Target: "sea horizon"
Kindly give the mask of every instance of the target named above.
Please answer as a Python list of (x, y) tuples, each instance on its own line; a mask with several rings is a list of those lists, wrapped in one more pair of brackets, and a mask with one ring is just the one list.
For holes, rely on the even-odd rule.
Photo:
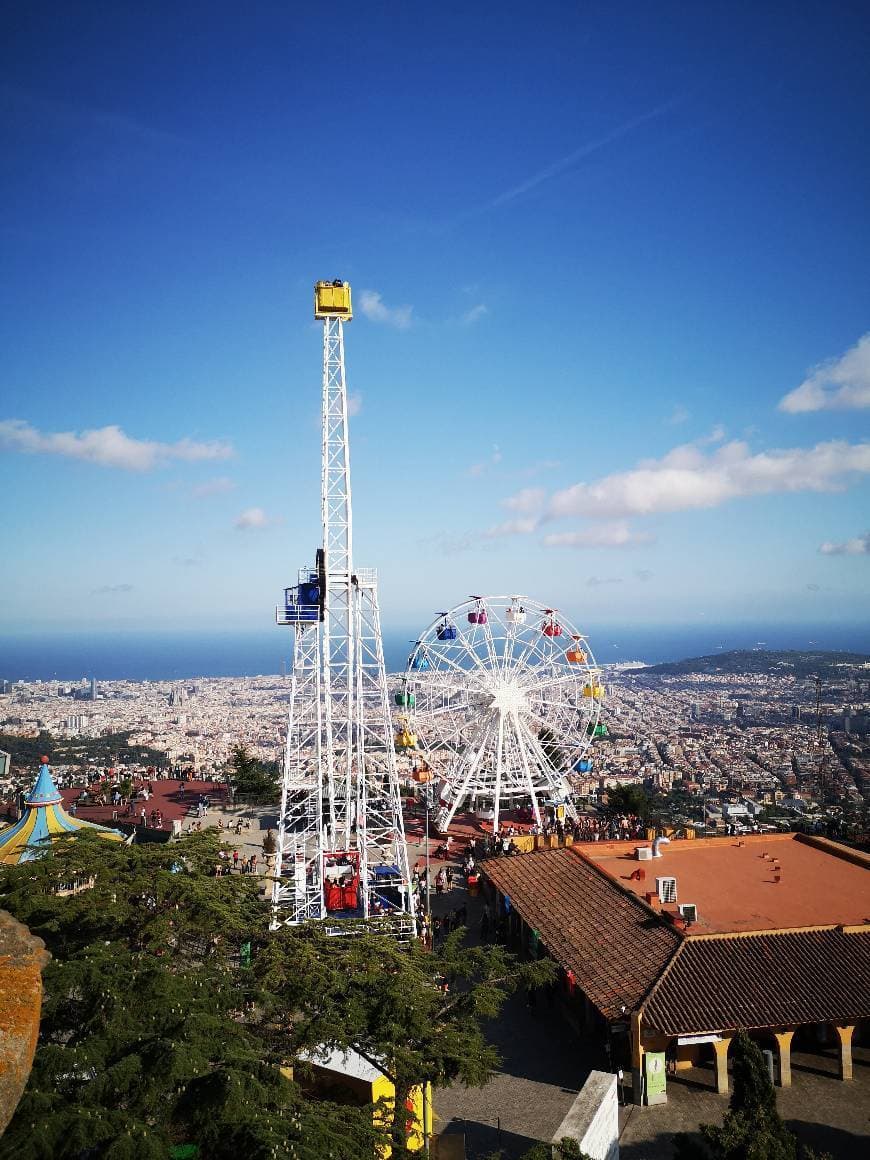
[[(291, 666), (292, 642), (289, 633), (244, 630), (215, 632), (162, 630), (150, 632), (21, 633), (0, 635), (0, 680), (50, 681), (73, 682), (92, 677), (98, 680), (171, 681), (207, 678), (279, 675)], [(703, 625), (590, 625), (589, 640), (597, 664), (639, 661), (649, 665), (737, 649), (753, 648), (838, 651), (870, 654), (870, 626), (838, 624), (766, 624), (760, 621)], [(403, 672), (413, 637), (412, 631), (395, 630), (384, 635), (385, 660), (389, 673)]]

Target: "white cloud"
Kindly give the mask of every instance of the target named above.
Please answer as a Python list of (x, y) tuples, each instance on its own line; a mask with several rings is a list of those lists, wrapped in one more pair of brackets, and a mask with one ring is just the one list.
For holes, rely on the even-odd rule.
[(644, 583), (648, 582), (653, 578), (654, 574), (650, 569), (635, 569), (634, 574), (635, 578)]
[(503, 501), (503, 506), (515, 511), (527, 513), (540, 511), (546, 500), (546, 489), (529, 487), (522, 489), (515, 495)]
[(530, 534), (537, 530), (540, 520), (536, 517), (519, 517), (519, 518), (503, 522), (490, 528), (481, 534), (484, 539), (492, 539), (517, 534)]
[(398, 329), (408, 329), (412, 323), (412, 316), (413, 306), (405, 305), (390, 308), (383, 302), (381, 293), (371, 290), (363, 290), (359, 297), (359, 307), (364, 316), (372, 321), (392, 326)]
[(870, 554), (870, 531), (860, 536), (841, 542), (835, 542), (825, 541), (819, 548), (820, 553), (826, 555), (865, 555)]
[(460, 320), (463, 325), (470, 326), (477, 322), (489, 313), (487, 306), (483, 303), (479, 303), (468, 310), (461, 316)]
[(539, 474), (557, 469), (561, 466), (561, 461), (557, 460), (540, 460), (521, 470), (517, 473), (520, 478), (532, 478)]
[(121, 583), (113, 585), (104, 585), (92, 590), (92, 595), (113, 595), (126, 594), (134, 591), (134, 586), (129, 583)]
[(797, 413), (841, 409), (861, 409), (870, 407), (870, 333), (866, 333), (851, 349), (840, 357), (831, 359), (815, 367), (804, 381), (780, 400), (778, 409), (790, 413)]
[(596, 576), (590, 576), (587, 581), (587, 585), (593, 587), (619, 584), (623, 582), (621, 577), (614, 577), (600, 578)]
[(251, 507), (242, 512), (236, 519), (234, 523), (235, 528), (239, 530), (260, 529), (267, 527), (280, 522), (278, 518), (268, 516), (262, 508), (258, 507)]
[(353, 417), (361, 412), (363, 404), (363, 399), (361, 393), (357, 392), (347, 397), (347, 413), (349, 417)]
[(193, 462), (228, 459), (234, 454), (232, 446), (224, 440), (200, 442), (186, 438), (173, 443), (169, 443), (131, 438), (117, 425), (79, 432), (41, 432), (22, 419), (0, 420), (0, 447), (32, 454), (55, 454), (100, 465), (134, 471), (147, 471), (170, 460)]
[(494, 444), (492, 452), (488, 459), (471, 465), (468, 469), (467, 474), (473, 478), (477, 478), (485, 474), (488, 469), (492, 466), (498, 465), (502, 460), (503, 456), (498, 445)]
[(694, 443), (676, 447), (660, 460), (643, 461), (633, 470), (612, 474), (592, 483), (581, 482), (553, 494), (545, 511), (546, 518), (582, 517), (615, 518), (683, 510), (711, 508), (735, 498), (754, 495), (810, 491), (821, 492), (842, 490), (853, 476), (870, 473), (870, 442), (852, 444), (845, 441), (822, 442), (811, 448), (774, 450), (751, 454), (746, 442), (732, 441), (707, 454)]
[(566, 546), (579, 548), (588, 547), (622, 547), (651, 542), (655, 538), (649, 533), (633, 531), (625, 521), (615, 521), (576, 531), (546, 534), (543, 538), (544, 545), (550, 547)]
[(234, 481), (228, 477), (219, 477), (206, 481), (193, 487), (192, 492), (193, 497), (203, 498), (215, 495), (227, 493), (235, 489), (236, 485)]
[(490, 202), (489, 208), (493, 208), (506, 204), (577, 165), (582, 160), (620, 139), (645, 123), (659, 117), (672, 108), (675, 102), (669, 101), (623, 123), (603, 136), (580, 146), (552, 163), (520, 183), (500, 194)]
[(676, 404), (666, 422), (670, 425), (678, 425), (687, 421), (690, 417), (690, 413), (685, 407), (680, 404)]

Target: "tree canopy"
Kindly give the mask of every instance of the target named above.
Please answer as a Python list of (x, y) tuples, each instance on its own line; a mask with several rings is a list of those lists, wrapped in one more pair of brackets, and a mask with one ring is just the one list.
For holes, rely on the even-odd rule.
[[(732, 1050), (733, 1085), (729, 1108), (721, 1125), (701, 1124), (702, 1141), (698, 1142), (685, 1135), (676, 1137), (676, 1155), (679, 1160), (797, 1160), (799, 1153), (796, 1137), (783, 1123), (776, 1106), (776, 1094), (759, 1047), (744, 1031), (735, 1038)], [(800, 1151), (801, 1160), (830, 1160), (829, 1157), (817, 1157), (809, 1148)]]
[(267, 765), (256, 758), (242, 745), (238, 745), (233, 748), (229, 762), (228, 775), (236, 797), (253, 804), (277, 804), (279, 793), (276, 768), (273, 763)]
[[(0, 1145), (0, 1155), (31, 1160), (165, 1158), (173, 1144), (196, 1143), (202, 1156), (254, 1160), (360, 1160), (390, 1136), (395, 1157), (404, 1154), (404, 1096), (418, 1082), (482, 1084), (499, 1062), (482, 1029), (512, 987), (547, 978), (548, 964), (520, 964), (500, 947), (465, 948), (456, 932), (436, 955), (371, 932), (331, 938), (315, 927), (269, 929), (269, 913), (254, 876), (216, 874), (220, 836), (212, 829), (167, 845), (115, 846), (89, 834), (58, 843), (38, 861), (0, 869), (0, 904), (44, 940), (52, 958), (45, 971), (40, 1040), (29, 1085)], [(398, 1089), (391, 1122), (374, 1124), (371, 1110), (313, 1099), (302, 1086), (281, 1074), (281, 1065), (300, 1061), (300, 1053), (335, 1047), (353, 1048), (383, 1071)], [(58, 887), (92, 882), (91, 887), (61, 898)]]

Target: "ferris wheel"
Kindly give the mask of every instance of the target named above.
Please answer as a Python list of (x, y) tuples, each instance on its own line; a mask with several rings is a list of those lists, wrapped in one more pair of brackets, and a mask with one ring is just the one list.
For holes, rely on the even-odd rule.
[(435, 824), (443, 832), (465, 801), (498, 832), (500, 819), (509, 810), (518, 809), (541, 826), (548, 817), (575, 817), (570, 774), (589, 772), (593, 766), (587, 752), (594, 738), (608, 732), (600, 716), (605, 687), (585, 637), (554, 609), (522, 596), (474, 596), (437, 616), (415, 644), (395, 698), (400, 724), (395, 743), (401, 748), (421, 748), (432, 771), (441, 778)]

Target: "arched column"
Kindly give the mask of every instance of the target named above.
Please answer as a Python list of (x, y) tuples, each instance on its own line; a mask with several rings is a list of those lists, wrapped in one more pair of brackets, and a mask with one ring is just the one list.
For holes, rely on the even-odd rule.
[(843, 1080), (851, 1080), (853, 1076), (852, 1045), (852, 1039), (854, 1031), (854, 1025), (841, 1025), (835, 1024), (834, 1028), (838, 1036), (840, 1053), (839, 1058), (839, 1077)]
[(719, 1040), (712, 1042), (715, 1054), (716, 1076), (716, 1090), (719, 1095), (727, 1095), (729, 1091), (728, 1062), (728, 1054), (733, 1036), (728, 1035), (722, 1035)]
[(779, 1057), (779, 1081), (781, 1087), (790, 1087), (792, 1082), (791, 1073), (791, 1044), (794, 1033), (794, 1029), (774, 1032), (777, 1044)]

